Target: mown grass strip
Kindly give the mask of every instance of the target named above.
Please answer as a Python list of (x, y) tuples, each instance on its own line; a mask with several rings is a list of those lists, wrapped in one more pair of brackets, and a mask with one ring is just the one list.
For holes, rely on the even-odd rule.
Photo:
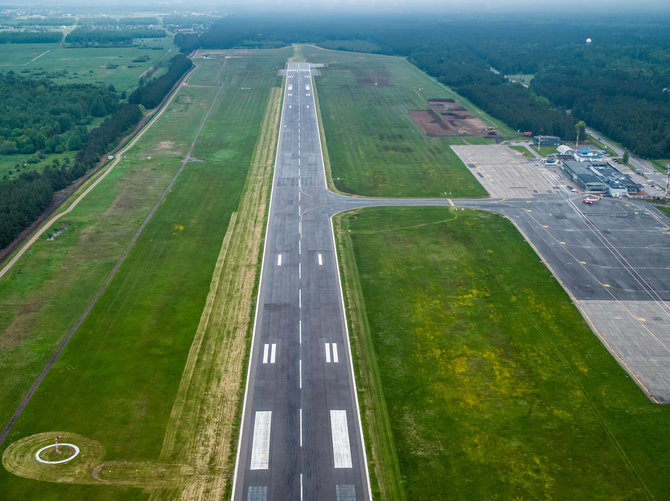
[[(178, 462), (215, 469), (213, 476), (196, 479), (182, 494), (182, 499), (221, 499), (230, 483), (233, 468), (232, 455), (237, 429), (243, 384), (243, 369), (248, 350), (248, 340), (253, 318), (254, 294), (258, 280), (259, 267), (278, 131), (281, 101), (281, 88), (273, 88), (270, 97), (238, 211), (231, 218), (215, 268), (209, 293), (189, 355), (166, 432), (160, 459), (166, 462)], [(165, 499), (165, 492), (157, 492), (154, 499)]]
[[(230, 60), (221, 80), (202, 87), (184, 86), (159, 127), (154, 127), (106, 179), (94, 197), (87, 197), (68, 218), (70, 225), (55, 242), (39, 242), (3, 283), (3, 296), (12, 298), (13, 317), (0, 319), (5, 329), (9, 320), (14, 352), (0, 355), (16, 366), (26, 367), (21, 353), (33, 354), (51, 342), (38, 336), (46, 322), (55, 335), (80, 303), (86, 304), (99, 284), (100, 269), (113, 266), (106, 257), (121, 251), (128, 238), (128, 228), (136, 229), (146, 215), (148, 198), (152, 205), (185, 156), (192, 138), (218, 87), (224, 85), (217, 107), (204, 128), (189, 163), (108, 288), (57, 363), (14, 429), (11, 441), (50, 429), (67, 430), (92, 438), (105, 446), (105, 461), (112, 471), (99, 486), (69, 485), (31, 481), (0, 472), (4, 492), (9, 498), (146, 499), (147, 493), (124, 486), (149, 487), (154, 474), (131, 465), (157, 465), (161, 447), (190, 346), (204, 306), (213, 271), (230, 216), (237, 210), (271, 87), (281, 82), (275, 71), (284, 65), (286, 50), (266, 57), (249, 54)], [(49, 307), (35, 305), (28, 316), (23, 305), (34, 302), (33, 290), (41, 291)], [(200, 63), (218, 68), (225, 58), (221, 57)], [(0, 370), (25, 378), (26, 371), (10, 371), (8, 365)], [(182, 477), (175, 477), (173, 495), (177, 496)], [(154, 484), (162, 490), (166, 476)], [(104, 266), (95, 261), (105, 254)], [(210, 476), (209, 468), (196, 474)], [(176, 474), (185, 470), (167, 468)], [(81, 246), (84, 234), (88, 245)]]

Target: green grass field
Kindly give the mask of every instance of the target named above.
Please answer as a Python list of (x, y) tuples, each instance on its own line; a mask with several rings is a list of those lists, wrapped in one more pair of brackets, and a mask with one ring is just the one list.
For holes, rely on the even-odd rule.
[[(231, 215), (236, 211), (271, 89), (282, 84), (277, 74), (292, 51), (287, 50), (226, 60), (197, 61), (203, 70), (192, 77), (199, 86), (181, 88), (173, 104), (108, 177), (58, 226), (65, 231), (54, 241), (40, 240), (0, 283), (0, 335), (1, 418), (3, 425), (59, 340), (74, 323), (180, 165), (218, 89), (217, 77), (224, 85), (191, 155), (198, 161), (189, 162), (108, 287), (26, 409), (2, 448), (23, 437), (51, 430), (64, 430), (86, 436), (103, 444), (105, 461), (157, 461), (186, 359), (202, 313), (219, 250)], [(145, 499), (149, 494), (135, 488), (58, 484), (22, 479), (3, 470), (0, 476), (4, 498), (13, 499)]]
[(531, 145), (530, 147), (537, 152), (543, 157), (547, 157), (549, 154), (553, 154), (557, 153), (557, 147), (555, 146), (541, 146)]
[(3, 44), (2, 49), (3, 59), (0, 65), (0, 71), (6, 72), (11, 70), (20, 75), (34, 77), (47, 77), (57, 83), (89, 83), (112, 85), (119, 91), (131, 91), (137, 86), (140, 76), (160, 60), (168, 61), (177, 51), (170, 37), (162, 39), (141, 39), (136, 41), (135, 47), (98, 48), (73, 48), (61, 47), (57, 44)]
[(519, 146), (511, 145), (513, 146), (509, 146), (509, 148), (522, 154), (523, 157), (528, 158), (534, 158), (534, 155), (524, 146)]
[(338, 236), (351, 329), (371, 469), (379, 499), (665, 499), (670, 489), (670, 439), (665, 431), (670, 424), (670, 408), (651, 403), (594, 336), (566, 294), (508, 220), (489, 213), (447, 208), (381, 208), (343, 214), (337, 218)]
[(410, 110), (428, 108), (427, 99), (453, 97), (473, 109), (468, 103), (400, 58), (323, 50), (311, 47), (301, 47), (302, 54), (308, 61), (323, 63), (327, 65), (315, 79), (328, 153), (333, 184), (340, 191), (353, 194), (381, 197), (446, 197), (485, 196), (486, 192), (450, 148), (450, 144), (464, 142), (459, 138), (428, 138), (414, 123), (409, 114)]

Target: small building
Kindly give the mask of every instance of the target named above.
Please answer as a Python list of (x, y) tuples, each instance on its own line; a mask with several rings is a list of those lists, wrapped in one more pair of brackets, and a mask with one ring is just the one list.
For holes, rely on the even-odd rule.
[(569, 156), (573, 157), (574, 155), (574, 149), (573, 149), (566, 145), (560, 144), (557, 148), (557, 153), (560, 155)]
[(537, 146), (557, 146), (561, 144), (561, 140), (558, 136), (553, 136), (537, 135), (539, 136), (534, 136), (533, 140), (533, 144)]
[(606, 152), (598, 150), (592, 150), (587, 147), (574, 152), (575, 160), (582, 162), (587, 162), (600, 161)]

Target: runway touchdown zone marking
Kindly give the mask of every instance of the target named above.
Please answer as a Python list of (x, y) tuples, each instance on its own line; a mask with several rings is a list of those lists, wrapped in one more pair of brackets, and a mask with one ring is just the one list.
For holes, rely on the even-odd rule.
[(352, 468), (352, 461), (347, 421), (346, 410), (331, 410), (330, 413), (332, 438), (333, 450), (334, 468), (338, 469), (347, 468)]
[(269, 357), (269, 364), (274, 364), (276, 360), (276, 343), (270, 344), (264, 344), (263, 359), (262, 363), (267, 365)]
[(339, 361), (337, 345), (336, 343), (325, 343), (325, 349), (326, 363), (331, 363), (331, 346), (332, 348), (332, 362), (334, 363), (338, 363)]
[(250, 470), (267, 470), (269, 466), (269, 454), (272, 411), (256, 411), (255, 416), (251, 459), (250, 466)]

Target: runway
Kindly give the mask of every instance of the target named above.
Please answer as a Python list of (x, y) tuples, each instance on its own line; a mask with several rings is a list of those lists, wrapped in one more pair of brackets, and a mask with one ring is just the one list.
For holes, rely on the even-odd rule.
[(350, 501), (372, 499), (365, 454), (332, 230), (312, 83), (313, 70), (308, 63), (288, 63), (279, 139), (254, 331), (233, 490), (233, 499), (255, 501), (300, 499)]

